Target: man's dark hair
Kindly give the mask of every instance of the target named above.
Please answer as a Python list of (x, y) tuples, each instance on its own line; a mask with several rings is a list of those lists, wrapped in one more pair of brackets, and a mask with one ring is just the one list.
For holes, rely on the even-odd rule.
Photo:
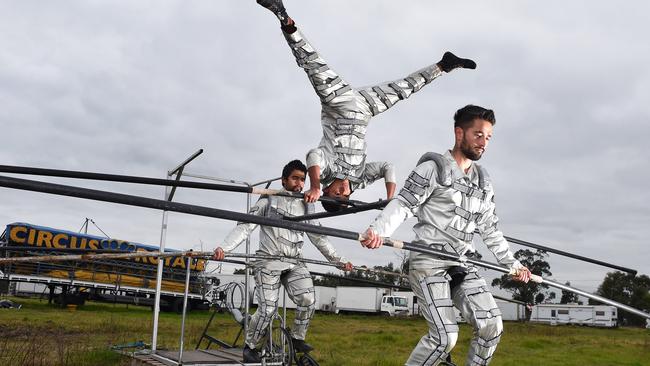
[(494, 111), (479, 106), (473, 105), (467, 105), (456, 112), (454, 116), (454, 127), (459, 127), (464, 130), (467, 128), (477, 119), (485, 120), (489, 122), (493, 125), (497, 124), (496, 123)]
[(287, 178), (289, 177), (294, 170), (298, 170), (303, 172), (303, 173), (307, 174), (307, 168), (301, 161), (296, 159), (291, 161), (287, 164), (284, 167), (282, 171), (282, 178), (286, 179)]

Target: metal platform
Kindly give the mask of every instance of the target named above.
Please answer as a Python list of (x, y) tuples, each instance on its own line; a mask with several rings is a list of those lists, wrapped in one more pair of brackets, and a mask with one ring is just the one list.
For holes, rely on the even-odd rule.
[[(139, 365), (154, 366), (159, 366), (163, 365), (170, 366), (175, 366), (179, 365), (190, 366), (196, 365), (205, 366), (227, 366), (225, 365), (239, 366), (243, 365), (250, 366), (260, 366), (264, 364), (260, 363), (243, 363), (242, 352), (242, 348), (233, 348), (229, 349), (199, 350), (184, 351), (181, 364), (178, 359), (179, 351), (169, 351), (157, 350), (155, 354), (141, 355), (133, 356), (136, 361)], [(271, 366), (281, 366), (283, 362), (265, 362), (264, 365)]]

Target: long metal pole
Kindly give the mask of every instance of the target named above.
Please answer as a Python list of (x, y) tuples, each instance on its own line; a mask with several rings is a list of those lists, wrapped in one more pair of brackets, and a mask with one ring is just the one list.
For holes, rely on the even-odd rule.
[(594, 264), (611, 268), (635, 275), (638, 274), (636, 270), (621, 266), (609, 263), (599, 260), (586, 257), (580, 255), (574, 254), (553, 248), (536, 244), (522, 240), (507, 236), (504, 236), (507, 241), (520, 245), (550, 252), (582, 261), (587, 262)]
[(199, 174), (192, 172), (185, 171), (183, 176), (202, 179), (215, 181), (218, 182), (235, 184), (242, 185), (248, 187), (250, 185), (246, 182), (236, 180), (232, 179), (228, 179), (216, 177), (208, 176), (203, 174)]
[(369, 203), (364, 205), (360, 205), (348, 208), (343, 209), (339, 211), (333, 212), (322, 212), (310, 214), (299, 216), (285, 216), (284, 219), (294, 221), (304, 221), (339, 216), (361, 212), (376, 209), (381, 209), (387, 205), (391, 201), (387, 200), (380, 200), (380, 201)]
[[(21, 174), (83, 179), (129, 183), (176, 187), (180, 187), (211, 190), (244, 193), (251, 193), (261, 195), (277, 195), (298, 198), (302, 198), (304, 194), (273, 189), (256, 188), (248, 183), (244, 186), (238, 186), (221, 184), (174, 180), (169, 178), (178, 172), (179, 168), (169, 172), (168, 179), (164, 179), (134, 176), (63, 170), (0, 165), (0, 172), (16, 174)], [(328, 202), (348, 205), (352, 206), (365, 205), (365, 202), (323, 196), (319, 200), (324, 202)], [(192, 159), (188, 159), (184, 164), (186, 164)], [(260, 183), (265, 183), (273, 180), (268, 180)]]
[(187, 306), (189, 289), (190, 277), (190, 272), (192, 257), (188, 257), (186, 263), (186, 268), (187, 266), (186, 272), (185, 287), (183, 301), (182, 319), (181, 326), (180, 342), (179, 351), (179, 357), (178, 361), (179, 365), (182, 365), (182, 361), (184, 345), (184, 337), (186, 317), (187, 311)]
[[(154, 321), (152, 335), (152, 351), (155, 352), (157, 348), (157, 341), (158, 329), (161, 295), (163, 271), (164, 272), (163, 261), (159, 258), (156, 276), (156, 288), (154, 310)], [(160, 253), (164, 253), (166, 242), (168, 222), (168, 210), (163, 210), (160, 239)], [(176, 173), (176, 177), (175, 181), (179, 181), (183, 170), (184, 164), (188, 163), (202, 152), (201, 149), (172, 171), (168, 172), (167, 177), (170, 178)], [(176, 187), (174, 186), (165, 186), (165, 201), (172, 201)]]
[[(432, 249), (425, 245), (398, 241), (386, 238), (383, 244), (398, 248), (403, 248), (409, 250), (432, 255), (443, 258), (468, 262), (482, 267), (509, 274), (514, 274), (508, 269), (493, 263), (467, 258), (463, 258), (451, 253)], [(578, 294), (591, 299), (610, 305), (614, 306), (620, 309), (636, 315), (650, 319), (650, 314), (644, 312), (621, 303), (578, 289), (549, 280), (537, 275), (532, 275), (531, 280), (535, 282)]]
[[(164, 261), (160, 257), (158, 261), (156, 277), (156, 287), (154, 305), (153, 313), (154, 312), (152, 335), (151, 349), (154, 354), (157, 349), (157, 341), (159, 318), (161, 295), (162, 286), (163, 267)], [(168, 213), (168, 210), (163, 210), (159, 246), (159, 253), (161, 254), (165, 252), (166, 237)], [(169, 186), (165, 188), (164, 198), (166, 202), (170, 190)]]
[[(299, 263), (299, 262), (325, 266), (334, 267), (342, 270), (343, 263), (339, 262), (335, 263), (326, 261), (303, 258), (299, 258), (283, 256), (261, 255), (246, 255), (234, 253), (229, 253), (224, 256), (232, 258), (245, 258), (261, 260), (272, 260), (283, 261), (289, 263)], [(386, 275), (399, 276), (406, 278), (408, 277), (400, 273), (374, 269), (365, 267), (353, 266), (352, 270)]]
[[(244, 310), (245, 310), (243, 322), (244, 342), (246, 341), (246, 336), (248, 333), (249, 320), (250, 300), (250, 272), (249, 259), (247, 258), (245, 260), (246, 266), (244, 270), (245, 274), (244, 279), (244, 286), (245, 290), (244, 295), (244, 299), (245, 305)], [(250, 255), (250, 234), (246, 239), (245, 248), (247, 256)], [(251, 203), (250, 200), (250, 194), (247, 194), (247, 210), (247, 214), (250, 210)]]
[[(244, 222), (248, 222), (257, 224), (338, 237), (357, 241), (363, 239), (362, 234), (345, 230), (282, 220), (275, 220), (264, 217), (193, 205), (171, 202), (135, 196), (68, 186), (50, 183), (33, 181), (0, 176), (0, 186), (47, 193), (117, 203), (134, 206), (151, 208)], [(384, 244), (399, 249), (404, 249), (427, 254), (456, 261), (466, 262), (505, 273), (510, 273), (510, 269), (502, 267), (496, 264), (468, 258), (460, 257), (455, 254), (433, 249), (426, 245), (389, 239), (385, 239)], [(612, 305), (634, 314), (650, 319), (650, 314), (641, 311), (605, 298), (550, 281), (543, 279), (539, 276), (533, 276), (536, 282), (545, 283), (550, 286), (574, 292), (583, 296)]]
[[(115, 259), (130, 259), (150, 257), (155, 257), (160, 259), (169, 257), (176, 258), (182, 257), (203, 258), (209, 259), (213, 256), (213, 252), (196, 252), (192, 251), (178, 252), (167, 252), (161, 253), (157, 252), (137, 252), (95, 253), (72, 255), (42, 255), (22, 257), (12, 257), (0, 258), (0, 264), (9, 263), (51, 262), (74, 261), (85, 261)], [(289, 263), (306, 263), (334, 267), (341, 269), (341, 263), (334, 263), (311, 259), (280, 256), (250, 255), (230, 253), (225, 256), (231, 258), (243, 258), (248, 261), (240, 263), (250, 266), (250, 259), (283, 261)], [(353, 266), (353, 270), (378, 274), (405, 277), (405, 275), (399, 273), (373, 269), (365, 267)], [(3, 251), (4, 247), (0, 247), (0, 251)]]
[[(309, 273), (313, 276), (317, 276), (333, 278), (345, 280), (353, 282), (365, 283), (374, 285), (382, 287), (391, 288), (401, 290), (409, 291), (412, 289), (409, 287), (383, 282), (376, 281), (351, 277), (346, 277), (338, 275), (331, 273), (324, 273), (320, 272), (310, 271)], [(522, 301), (507, 298), (496, 295), (491, 295), (496, 299), (497, 299), (522, 305), (526, 306), (528, 304)], [(388, 274), (392, 275), (396, 277), (406, 278), (408, 282), (408, 276), (400, 273), (381, 271), (380, 273)], [(242, 261), (238, 261), (234, 260), (224, 259), (223, 262), (231, 263), (235, 264), (246, 265), (246, 263)], [(372, 270), (368, 270), (368, 272), (375, 272)], [(354, 269), (358, 269), (360, 267), (354, 267)]]

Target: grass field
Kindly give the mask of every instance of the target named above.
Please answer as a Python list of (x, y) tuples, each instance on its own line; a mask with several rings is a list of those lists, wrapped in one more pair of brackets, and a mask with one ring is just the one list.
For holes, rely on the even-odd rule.
[[(47, 305), (46, 301), (10, 298), (24, 305), (22, 309), (0, 309), (0, 365), (129, 365), (129, 360), (110, 350), (110, 346), (142, 340), (151, 342), (152, 314), (148, 308), (131, 306), (91, 303), (72, 311)], [(650, 365), (650, 330), (636, 328), (599, 329), (584, 327), (539, 325), (524, 323), (506, 322), (504, 335), (491, 366), (554, 365), (617, 365), (640, 366)], [(412, 348), (426, 331), (425, 321), (420, 318), (389, 318), (374, 316), (317, 314), (308, 333), (308, 342), (317, 347), (313, 354), (322, 366), (346, 365), (375, 366), (403, 365)], [(180, 315), (161, 313), (159, 333), (159, 348), (177, 349), (180, 332)], [(185, 343), (187, 349), (193, 349), (209, 317), (209, 312), (194, 312), (188, 315)], [(210, 334), (231, 343), (239, 328), (229, 315), (220, 314), (211, 328)], [(461, 335), (453, 354), (455, 362), (462, 366), (471, 334), (471, 328), (461, 324)]]

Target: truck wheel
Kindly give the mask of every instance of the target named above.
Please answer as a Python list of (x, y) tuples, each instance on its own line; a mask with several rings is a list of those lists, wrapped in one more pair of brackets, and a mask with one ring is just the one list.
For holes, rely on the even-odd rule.
[(386, 311), (384, 311), (382, 312), (381, 313), (382, 316), (390, 317), (392, 315), (388, 312)]

